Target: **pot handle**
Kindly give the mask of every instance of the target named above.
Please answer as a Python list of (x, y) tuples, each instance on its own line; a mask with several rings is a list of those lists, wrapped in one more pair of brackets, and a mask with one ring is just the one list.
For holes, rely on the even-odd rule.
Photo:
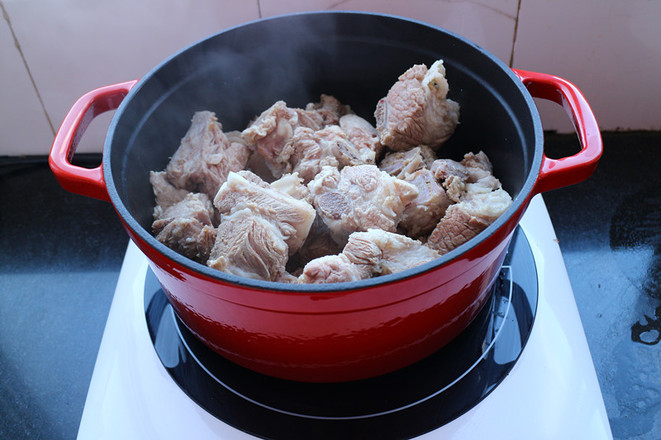
[(559, 159), (552, 159), (544, 155), (538, 179), (534, 188), (534, 193), (540, 193), (582, 182), (588, 178), (594, 171), (603, 150), (601, 135), (596, 119), (586, 99), (577, 87), (565, 79), (548, 74), (512, 69), (520, 79), (533, 97), (550, 100), (562, 106), (570, 117), (576, 130), (581, 147), (580, 151), (574, 155)]
[(54, 139), (49, 158), (50, 167), (60, 185), (68, 191), (106, 201), (110, 201), (103, 175), (102, 164), (95, 168), (90, 169), (73, 165), (71, 161), (81, 138), (93, 119), (100, 114), (117, 108), (138, 80), (134, 80), (98, 88), (89, 92), (77, 100), (66, 115)]

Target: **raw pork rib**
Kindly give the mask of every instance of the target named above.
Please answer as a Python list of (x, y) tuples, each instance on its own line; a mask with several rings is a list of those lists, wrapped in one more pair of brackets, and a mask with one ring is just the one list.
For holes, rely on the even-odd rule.
[(349, 105), (344, 105), (336, 98), (330, 95), (322, 94), (319, 103), (308, 103), (305, 109), (308, 111), (314, 111), (321, 115), (324, 126), (331, 125), (338, 125), (341, 117), (347, 114), (353, 113)]
[(412, 238), (421, 238), (428, 235), (432, 231), (444, 214), (447, 208), (452, 202), (429, 168), (436, 157), (430, 147), (420, 146), (407, 151), (393, 152), (386, 155), (379, 165), (380, 169), (398, 178), (406, 181), (416, 186), (418, 190), (418, 196), (407, 205), (399, 226)]
[(435, 176), (442, 181), (449, 197), (454, 201), (458, 202), (462, 200), (467, 193), (488, 192), (501, 188), (501, 184), (499, 180), (492, 175), (492, 165), (487, 156), (484, 152), (481, 151), (477, 154), (471, 153), (467, 153), (461, 162), (457, 162), (450, 159), (440, 159), (435, 161), (432, 165), (431, 169)]
[(236, 136), (232, 136), (233, 142), (222, 132), (222, 126), (217, 120), (213, 112), (201, 111), (194, 114), (190, 128), (182, 140), (179, 147), (172, 157), (166, 169), (168, 179), (175, 187), (187, 190), (191, 192), (201, 192), (206, 194), (209, 198), (213, 198), (230, 171), (237, 171), (244, 168), (249, 156), (249, 148), (241, 142), (236, 142)]
[(349, 259), (357, 264), (365, 264), (372, 267), (372, 274), (384, 275), (399, 272), (428, 262), (441, 256), (437, 252), (417, 240), (412, 239), (406, 236), (377, 229), (371, 229), (365, 232), (358, 232), (351, 234), (343, 252)]
[(433, 151), (427, 146), (422, 145), (409, 150), (389, 153), (383, 158), (379, 164), (380, 169), (397, 178), (404, 179), (407, 174), (412, 174), (417, 171), (422, 169), (431, 167), (436, 157)]
[(249, 208), (242, 208), (222, 216), (215, 244), (211, 252), (207, 265), (216, 269), (239, 276), (255, 279), (278, 281), (285, 275), (285, 267), (288, 257), (288, 247), (282, 235), (274, 223), (265, 218), (257, 215)]
[(319, 257), (306, 264), (302, 274), (298, 278), (298, 283), (315, 284), (357, 281), (371, 277), (370, 267), (353, 264), (345, 254), (338, 254)]
[(318, 214), (329, 228), (331, 235), (336, 243), (343, 245), (352, 232), (375, 228), (395, 232), (406, 205), (418, 196), (418, 191), (416, 187), (402, 180), (395, 178), (380, 170), (374, 165), (345, 166), (341, 171), (333, 167), (325, 166), (315, 179), (308, 184)]
[(377, 130), (366, 120), (355, 114), (348, 114), (339, 118), (339, 126), (347, 135), (349, 139), (359, 151), (373, 151), (376, 157), (378, 157), (383, 147), (380, 142)]
[(283, 151), (286, 145), (293, 136), (297, 128), (302, 127), (316, 131), (332, 123), (337, 124), (341, 115), (349, 111), (348, 106), (344, 106), (332, 96), (322, 95), (320, 103), (316, 104), (312, 103), (308, 104), (305, 110), (296, 108), (289, 108), (284, 101), (278, 101), (268, 109), (263, 112), (242, 134), (247, 143), (255, 147), (258, 153), (264, 157), (266, 163), (274, 177), (278, 178), (284, 173), (292, 171), (289, 162), (290, 153)]
[(179, 253), (198, 262), (205, 262), (216, 238), (216, 231), (213, 226), (212, 221), (214, 214), (213, 207), (208, 197), (202, 193), (189, 193), (184, 190), (177, 189), (168, 182), (164, 172), (155, 173), (151, 172), (150, 179), (156, 196), (157, 204), (154, 210), (154, 220), (152, 228), (157, 240)]
[(452, 202), (431, 171), (425, 168), (417, 171), (412, 174), (406, 175), (404, 180), (414, 185), (418, 190), (418, 196), (406, 206), (399, 226), (412, 238), (421, 238), (427, 236), (436, 226), (441, 219)]
[[(288, 254), (293, 254), (300, 248), (307, 236), (315, 217), (315, 210), (310, 204), (303, 200), (299, 200), (284, 192), (274, 189), (274, 184), (269, 185), (257, 176), (247, 171), (242, 171), (241, 174), (231, 172), (228, 176), (227, 180), (219, 190), (214, 200), (214, 205), (223, 216), (235, 210), (247, 208), (257, 217), (261, 217), (274, 225), (288, 246)], [(240, 174), (252, 176), (250, 181)], [(222, 217), (220, 227), (223, 227)]]
[(328, 126), (320, 130), (315, 131), (307, 128), (297, 128), (293, 136), (283, 149), (280, 157), (282, 161), (288, 164), (283, 168), (287, 172), (297, 172), (306, 183), (312, 180), (321, 170), (325, 166), (333, 166), (339, 168), (350, 165), (373, 164), (375, 160), (375, 152), (366, 144), (355, 144), (350, 141), (346, 133), (338, 126)]
[(352, 281), (369, 278), (375, 275), (384, 275), (402, 271), (430, 261), (441, 256), (437, 252), (418, 241), (405, 236), (377, 229), (370, 229), (365, 232), (355, 232), (350, 235), (347, 244), (341, 254), (318, 258), (309, 262), (298, 279), (298, 283), (326, 283)]
[(438, 179), (444, 179), (443, 183), (449, 197), (458, 202), (450, 206), (441, 220), (431, 234), (427, 243), (431, 247), (444, 254), (464, 243), (478, 234), (496, 220), (510, 205), (512, 201), (510, 196), (502, 187), (500, 181), (492, 175), (492, 166), (486, 154), (480, 151), (478, 154), (468, 153), (460, 163), (449, 159), (439, 159), (432, 164), (432, 169)]
[(388, 146), (393, 150), (406, 150), (423, 144), (435, 149), (447, 140), (453, 133), (458, 123), (459, 117), (459, 104), (446, 98), (449, 88), (442, 60), (438, 60), (429, 69), (424, 65), (415, 65), (400, 76), (398, 82), (393, 85), (386, 96), (378, 102), (375, 113), (377, 124), (376, 128), (379, 133), (381, 143)]
[(427, 245), (442, 254), (447, 253), (475, 236), (485, 229), (499, 217), (510, 205), (512, 200), (508, 193), (501, 188), (490, 192), (474, 194), (458, 203), (451, 205), (428, 239)]

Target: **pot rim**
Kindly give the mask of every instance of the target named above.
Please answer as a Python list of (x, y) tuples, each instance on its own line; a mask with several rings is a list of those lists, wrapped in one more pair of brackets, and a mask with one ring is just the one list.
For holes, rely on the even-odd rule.
[[(164, 60), (152, 69), (131, 89), (114, 114), (105, 139), (102, 167), (107, 190), (112, 204), (126, 226), (162, 257), (189, 272), (198, 273), (215, 281), (262, 291), (289, 293), (335, 293), (362, 290), (422, 275), (440, 267), (464, 255), (484, 242), (498, 231), (507, 227), (519, 211), (525, 207), (532, 196), (543, 158), (543, 130), (540, 117), (532, 97), (522, 82), (508, 66), (494, 55), (475, 43), (451, 31), (417, 20), (389, 14), (355, 11), (313, 11), (285, 14), (255, 20), (230, 27), (192, 43)], [(506, 211), (494, 222), (476, 236), (439, 258), (407, 270), (395, 273), (358, 281), (323, 284), (294, 284), (246, 278), (223, 272), (192, 260), (176, 252), (160, 242), (133, 217), (119, 195), (113, 177), (110, 150), (115, 131), (125, 109), (131, 100), (152, 77), (174, 59), (190, 49), (206, 41), (239, 28), (255, 25), (264, 22), (291, 18), (293, 16), (312, 16), (315, 15), (343, 15), (372, 16), (406, 22), (446, 34), (475, 49), (497, 66), (509, 77), (520, 92), (529, 110), (533, 125), (535, 144), (530, 170), (520, 190)]]

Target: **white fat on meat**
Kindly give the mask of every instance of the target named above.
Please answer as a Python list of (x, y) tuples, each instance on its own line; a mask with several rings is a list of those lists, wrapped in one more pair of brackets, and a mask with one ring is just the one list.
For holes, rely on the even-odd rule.
[(333, 240), (337, 243), (343, 245), (351, 233), (357, 231), (365, 231), (371, 228), (377, 228), (395, 233), (406, 206), (419, 194), (415, 186), (400, 179), (395, 178), (380, 170), (374, 165), (345, 166), (340, 172), (337, 168), (326, 166), (308, 185), (318, 214), (329, 228)]
[(423, 64), (413, 66), (400, 76), (397, 82), (392, 86), (387, 95), (378, 102), (375, 113), (380, 142), (394, 150), (407, 150), (422, 144), (436, 149), (448, 139), (454, 132), (459, 120), (459, 104), (447, 98), (449, 86), (445, 76), (446, 71), (442, 60), (437, 60), (429, 69)]
[(169, 182), (178, 188), (193, 192), (205, 193), (209, 198), (213, 198), (230, 171), (238, 171), (245, 168), (250, 152), (248, 146), (241, 142), (237, 136), (232, 136), (231, 140), (222, 130), (222, 126), (217, 120), (214, 113), (207, 111), (201, 111), (194, 114), (191, 125), (171, 159), (166, 168), (167, 175)]

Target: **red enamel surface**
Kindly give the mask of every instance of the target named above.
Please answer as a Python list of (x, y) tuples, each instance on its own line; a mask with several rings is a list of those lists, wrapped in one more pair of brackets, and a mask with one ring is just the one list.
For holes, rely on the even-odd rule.
[(100, 114), (117, 108), (130, 90), (139, 81), (135, 80), (107, 86), (90, 91), (76, 101), (64, 119), (57, 133), (52, 146), (49, 158), (49, 164), (56, 178), (62, 187), (71, 192), (103, 200), (110, 201), (103, 175), (102, 165), (92, 169), (75, 166), (71, 162), (79, 141), (93, 119)]
[(188, 268), (176, 265), (127, 229), (138, 246), (148, 256), (152, 268), (179, 317), (200, 339), (217, 352), (243, 366), (267, 374), (287, 379), (317, 382), (354, 380), (390, 372), (419, 360), (439, 349), (463, 331), (478, 313), (488, 298), (491, 286), (498, 274), (512, 234), (525, 208), (522, 208), (506, 225), (466, 253), (442, 266), (410, 278), (357, 290), (320, 293), (269, 291), (239, 286), (204, 276)]
[(534, 191), (540, 193), (582, 182), (588, 178), (595, 170), (603, 149), (600, 131), (595, 117), (585, 97), (577, 87), (565, 79), (555, 76), (542, 73), (513, 69), (514, 73), (519, 77), (533, 97), (554, 101), (563, 107), (574, 124), (582, 149), (575, 155), (559, 159), (551, 159), (545, 156)]

